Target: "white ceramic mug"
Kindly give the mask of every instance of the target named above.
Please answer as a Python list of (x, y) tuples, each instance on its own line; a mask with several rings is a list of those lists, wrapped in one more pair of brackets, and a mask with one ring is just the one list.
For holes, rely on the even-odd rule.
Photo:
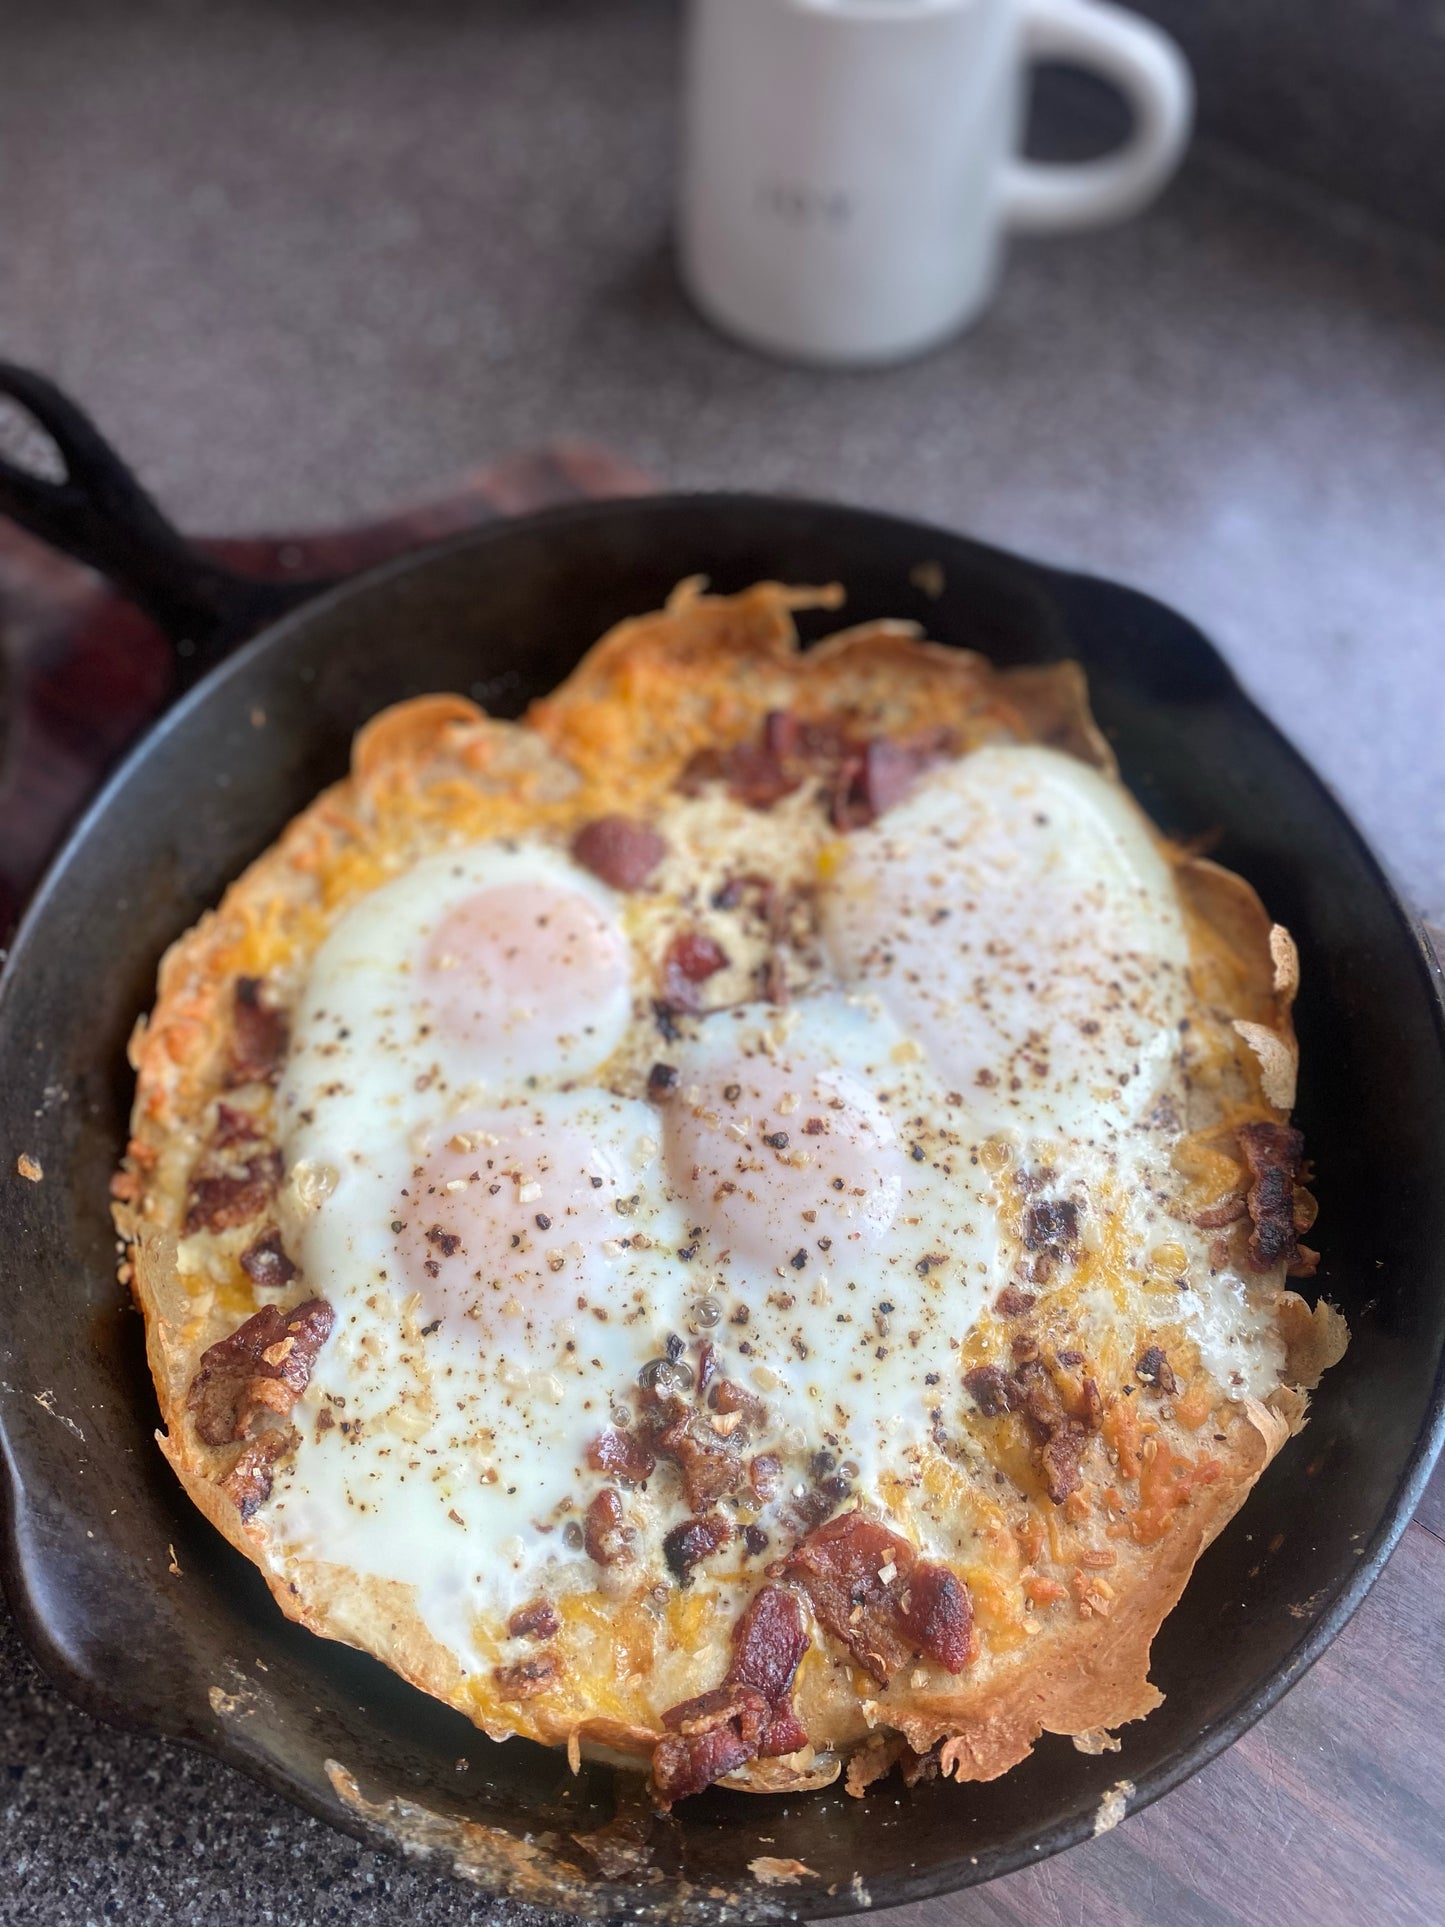
[[(994, 289), (1006, 231), (1059, 232), (1125, 219), (1157, 194), (1177, 164), (1191, 127), (1192, 85), (1182, 54), (1164, 33), (1106, 0), (693, 0), (687, 42), (679, 247), (682, 277), (705, 316), (751, 345), (791, 358), (842, 364), (888, 361), (918, 352), (956, 333), (982, 310)], [(1016, 155), (1028, 61), (1055, 60), (1097, 71), (1122, 89), (1134, 112), (1135, 129), (1121, 150), (1080, 164), (1037, 164)]]

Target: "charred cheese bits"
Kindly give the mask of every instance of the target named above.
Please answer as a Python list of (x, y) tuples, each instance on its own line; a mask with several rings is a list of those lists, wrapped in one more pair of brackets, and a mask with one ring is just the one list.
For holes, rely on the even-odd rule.
[(764, 585), (729, 599), (685, 583), (664, 611), (621, 625), (518, 725), (443, 696), (389, 710), (358, 738), (351, 776), (304, 813), (164, 961), (155, 1011), (137, 1031), (134, 1135), (114, 1192), (166, 1427), (160, 1445), (190, 1494), (306, 1626), (373, 1652), (485, 1729), (635, 1761), (662, 1807), (712, 1784), (767, 1791), (933, 1773), (992, 1778), (1023, 1758), (1041, 1731), (1090, 1734), (1149, 1712), (1148, 1648), (1202, 1551), (1303, 1416), (1306, 1391), (1346, 1343), (1339, 1314), (1286, 1288), (1314, 1268), (1302, 1141), (1292, 1128), (1294, 951), (1245, 883), (1165, 842), (1122, 788), (1073, 666), (1005, 671), (882, 622), (800, 652), (790, 611), (839, 596)]

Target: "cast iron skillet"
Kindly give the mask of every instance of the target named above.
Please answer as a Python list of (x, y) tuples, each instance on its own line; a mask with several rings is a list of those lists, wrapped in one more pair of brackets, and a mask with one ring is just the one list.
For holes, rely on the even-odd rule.
[[(1178, 1783), (1246, 1729), (1318, 1656), (1361, 1599), (1401, 1531), (1441, 1442), (1445, 1318), (1445, 1033), (1439, 972), (1379, 867), (1330, 794), (1243, 694), (1203, 636), (1171, 611), (1127, 588), (1042, 567), (942, 531), (835, 504), (713, 495), (589, 504), (485, 529), (331, 591), (275, 622), (183, 697), (112, 780), (51, 870), (15, 943), (0, 993), (0, 1245), (6, 1329), (0, 1414), (7, 1495), (4, 1572), (13, 1606), (43, 1667), (88, 1709), (205, 1747), (363, 1839), (420, 1844), (489, 1888), (598, 1916), (699, 1921), (827, 1914), (937, 1895), (1008, 1871), (1087, 1836), (1105, 1790), (1127, 1777), (1136, 1808)], [(711, 1792), (652, 1827), (647, 1871), (608, 1877), (575, 1838), (607, 1823), (630, 1782), (517, 1741), (498, 1748), (374, 1662), (286, 1623), (252, 1570), (193, 1513), (158, 1455), (139, 1324), (117, 1282), (105, 1191), (124, 1139), (130, 1092), (124, 1041), (151, 994), (158, 956), (318, 789), (344, 771), (351, 732), (382, 705), (424, 690), (462, 689), (509, 716), (556, 683), (607, 624), (658, 604), (679, 576), (700, 571), (725, 590), (762, 578), (846, 584), (849, 619), (896, 614), (1006, 663), (1080, 657), (1130, 786), (1169, 832), (1218, 832), (1218, 857), (1250, 878), (1298, 938), (1304, 962), (1300, 1119), (1319, 1169), (1321, 1290), (1345, 1309), (1354, 1342), (1317, 1397), (1309, 1430), (1276, 1460), (1243, 1514), (1206, 1556), (1154, 1648), (1163, 1709), (1124, 1732), (1121, 1754), (1088, 1758), (1057, 1738), (996, 1784), (757, 1799)], [(0, 506), (96, 558), (97, 530), (149, 558), (125, 575), (165, 615), (168, 569), (192, 566), (169, 530), (159, 560), (108, 451), (71, 447), (68, 489), (49, 495), (0, 475)], [(235, 619), (234, 586), (211, 575), (207, 607), (183, 609), (183, 633)], [(758, 1886), (747, 1865), (758, 1854), (798, 1859), (817, 1874), (783, 1890)], [(930, 601), (914, 578), (919, 563), (938, 563), (945, 587)], [(64, 441), (68, 423), (32, 385), (29, 401)], [(14, 1175), (20, 1151), (43, 1164), (39, 1185)], [(85, 485), (100, 462), (109, 506)]]

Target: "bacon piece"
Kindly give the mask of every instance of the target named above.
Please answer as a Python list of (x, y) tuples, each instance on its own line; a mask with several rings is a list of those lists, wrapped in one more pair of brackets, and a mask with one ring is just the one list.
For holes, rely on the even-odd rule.
[(1040, 1359), (1029, 1359), (1020, 1365), (1015, 1375), (1022, 1392), (1022, 1409), (1039, 1442), (1039, 1461), (1049, 1496), (1055, 1504), (1060, 1504), (1081, 1486), (1080, 1456), (1085, 1442), (1085, 1427), (1068, 1412), (1054, 1379)]
[(555, 1654), (545, 1653), (532, 1658), (493, 1670), (493, 1679), (500, 1694), (510, 1700), (528, 1699), (548, 1690), (561, 1673), (561, 1661)]
[(907, 796), (923, 770), (957, 752), (957, 735), (944, 725), (907, 738), (895, 739), (880, 737), (846, 749), (834, 780), (829, 813), (834, 828), (844, 832), (866, 826)]
[(264, 1288), (282, 1288), (295, 1277), (297, 1269), (284, 1250), (280, 1231), (274, 1227), (259, 1236), (242, 1252), (239, 1261), (242, 1268), (255, 1284)]
[(767, 1503), (776, 1495), (781, 1483), (782, 1471), (781, 1459), (776, 1454), (764, 1453), (753, 1456), (748, 1469), (748, 1478), (754, 1494), (760, 1503)]
[(1029, 1205), (1024, 1214), (1023, 1225), (1023, 1242), (1030, 1252), (1046, 1252), (1054, 1256), (1063, 1255), (1076, 1245), (1078, 1234), (1078, 1206), (1071, 1199), (1040, 1200)]
[(809, 1740), (792, 1707), (790, 1694), (797, 1667), (809, 1644), (800, 1603), (794, 1594), (780, 1587), (763, 1586), (733, 1628), (734, 1655), (724, 1685), (666, 1711), (662, 1720), (669, 1733), (654, 1750), (652, 1774), (654, 1786), (664, 1807), (699, 1791), (753, 1758), (772, 1758), (801, 1749)]
[(856, 1661), (882, 1686), (916, 1650), (900, 1626), (901, 1598), (917, 1557), (912, 1545), (885, 1527), (856, 1511), (843, 1514), (816, 1529), (780, 1564), (779, 1574), (797, 1579), (807, 1593), (819, 1622), (846, 1646)]
[(537, 1599), (516, 1610), (508, 1620), (507, 1630), (511, 1637), (525, 1637), (550, 1638), (559, 1630), (560, 1620), (552, 1603), (545, 1599)]
[(996, 1417), (1002, 1413), (1016, 1409), (1021, 1399), (1020, 1390), (1014, 1378), (997, 1365), (988, 1364), (974, 1368), (964, 1375), (963, 1383), (985, 1417)]
[(1304, 1141), (1300, 1131), (1268, 1122), (1239, 1125), (1236, 1134), (1252, 1179), (1245, 1203), (1252, 1227), (1247, 1249), (1251, 1269), (1263, 1272), (1282, 1260), (1293, 1275), (1312, 1275), (1318, 1256), (1297, 1243), (1296, 1187), (1304, 1160)]
[(727, 1678), (757, 1689), (771, 1706), (783, 1701), (790, 1692), (796, 1672), (809, 1643), (800, 1601), (793, 1592), (770, 1585), (760, 1588), (734, 1626), (732, 1636), (734, 1655)]
[(1100, 1429), (1104, 1409), (1095, 1379), (1067, 1381), (1070, 1403), (1066, 1403), (1054, 1376), (1038, 1354), (1037, 1342), (1027, 1333), (1013, 1339), (1013, 1349), (1020, 1362), (1011, 1376), (995, 1365), (979, 1366), (964, 1375), (964, 1384), (985, 1417), (997, 1417), (1006, 1412), (1021, 1411), (1033, 1435), (1039, 1464), (1051, 1500), (1060, 1505), (1081, 1485), (1080, 1458), (1090, 1433)]
[(686, 794), (697, 794), (707, 782), (724, 780), (732, 796), (752, 808), (768, 809), (800, 786), (806, 772), (786, 768), (781, 751), (769, 744), (766, 723), (762, 742), (742, 742), (724, 750), (712, 748), (701, 750), (689, 761), (677, 784)]
[(679, 933), (671, 942), (664, 958), (662, 987), (664, 1001), (673, 1011), (692, 1012), (701, 1007), (698, 986), (729, 963), (727, 954), (716, 941), (704, 932), (691, 930)]
[(973, 1656), (973, 1613), (971, 1597), (964, 1583), (946, 1566), (920, 1560), (915, 1564), (907, 1585), (899, 1615), (900, 1628), (918, 1651), (957, 1675)]
[(273, 1430), (247, 1443), (237, 1455), (231, 1466), (217, 1481), (218, 1488), (235, 1504), (243, 1520), (248, 1520), (269, 1497), (273, 1482), (273, 1468), (277, 1461), (296, 1446), (298, 1435), (290, 1428)]
[(198, 1434), (206, 1444), (219, 1445), (249, 1436), (254, 1420), (264, 1412), (287, 1415), (308, 1386), (318, 1352), (333, 1328), (334, 1314), (327, 1301), (312, 1298), (288, 1313), (268, 1305), (246, 1320), (235, 1332), (205, 1350), (187, 1394), (187, 1408), (193, 1413)]
[(635, 1434), (623, 1428), (605, 1428), (586, 1448), (586, 1462), (594, 1471), (618, 1478), (625, 1484), (634, 1485), (644, 1482), (655, 1469), (655, 1457)]
[(620, 1496), (614, 1488), (606, 1487), (597, 1493), (588, 1507), (584, 1527), (584, 1546), (589, 1556), (599, 1565), (611, 1566), (631, 1557), (636, 1530), (625, 1524), (625, 1514)]
[(1140, 1381), (1167, 1395), (1177, 1392), (1177, 1381), (1163, 1349), (1156, 1345), (1146, 1349), (1136, 1363), (1135, 1372)]
[(1016, 1317), (1023, 1316), (1034, 1307), (1037, 1302), (1036, 1294), (1011, 1284), (1001, 1290), (995, 1301), (995, 1310), (1003, 1317)]
[(726, 1724), (735, 1723), (742, 1736), (756, 1744), (769, 1711), (767, 1697), (754, 1687), (730, 1677), (723, 1685), (672, 1707), (663, 1713), (663, 1723), (668, 1731), (690, 1738), (710, 1732)]
[(223, 1082), (230, 1088), (254, 1082), (273, 1081), (287, 1048), (288, 1026), (285, 1013), (261, 1001), (262, 979), (243, 976), (236, 980), (229, 1059)]
[(620, 890), (632, 891), (641, 887), (667, 853), (667, 845), (663, 838), (649, 826), (624, 815), (615, 814), (599, 817), (584, 825), (572, 840), (572, 855), (576, 861), (608, 884)]
[(652, 1783), (664, 1811), (680, 1798), (693, 1796), (756, 1757), (757, 1739), (745, 1737), (736, 1724), (726, 1723), (694, 1736), (668, 1735), (657, 1744), (652, 1755)]
[(257, 1141), (263, 1134), (251, 1112), (240, 1107), (221, 1102), (217, 1106), (217, 1116), (210, 1142), (212, 1149), (229, 1149), (238, 1144)]
[(718, 1513), (715, 1512), (686, 1520), (670, 1530), (662, 1540), (664, 1557), (669, 1568), (682, 1584), (687, 1584), (693, 1566), (713, 1553), (733, 1537), (731, 1525)]
[(708, 1397), (709, 1406), (720, 1415), (740, 1414), (743, 1422), (752, 1427), (760, 1427), (766, 1419), (766, 1408), (761, 1399), (733, 1380), (724, 1377), (714, 1385)]
[(199, 1231), (218, 1232), (250, 1222), (262, 1213), (278, 1190), (284, 1169), (281, 1151), (273, 1150), (252, 1156), (239, 1170), (213, 1170), (203, 1163), (192, 1177), (183, 1222), (183, 1234), (189, 1236)]
[(739, 1490), (748, 1477), (735, 1434), (726, 1442), (709, 1430), (704, 1414), (685, 1410), (656, 1433), (652, 1442), (657, 1453), (675, 1463), (681, 1471), (688, 1505), (696, 1513), (707, 1511), (720, 1499)]

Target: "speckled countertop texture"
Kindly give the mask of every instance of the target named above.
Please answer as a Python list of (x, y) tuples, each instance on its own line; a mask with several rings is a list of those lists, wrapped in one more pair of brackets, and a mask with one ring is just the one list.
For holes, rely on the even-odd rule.
[[(829, 375), (772, 365), (720, 340), (695, 319), (675, 286), (668, 248), (674, 13), (660, 0), (517, 0), (512, 4), (74, 4), (11, 0), (0, 14), (0, 354), (43, 365), (87, 401), (179, 520), (212, 531), (340, 522), (433, 489), (451, 473), (560, 433), (595, 438), (677, 487), (741, 486), (823, 494), (908, 512), (1144, 587), (1190, 614), (1345, 800), (1418, 903), (1438, 916), (1445, 904), (1445, 251), (1205, 140), (1157, 209), (1109, 235), (1017, 246), (999, 302), (974, 334), (930, 358), (884, 374)], [(185, 1751), (94, 1725), (40, 1681), (9, 1629), (0, 1635), (0, 1922), (21, 1923), (463, 1920), (493, 1912), (414, 1868), (376, 1858)]]

